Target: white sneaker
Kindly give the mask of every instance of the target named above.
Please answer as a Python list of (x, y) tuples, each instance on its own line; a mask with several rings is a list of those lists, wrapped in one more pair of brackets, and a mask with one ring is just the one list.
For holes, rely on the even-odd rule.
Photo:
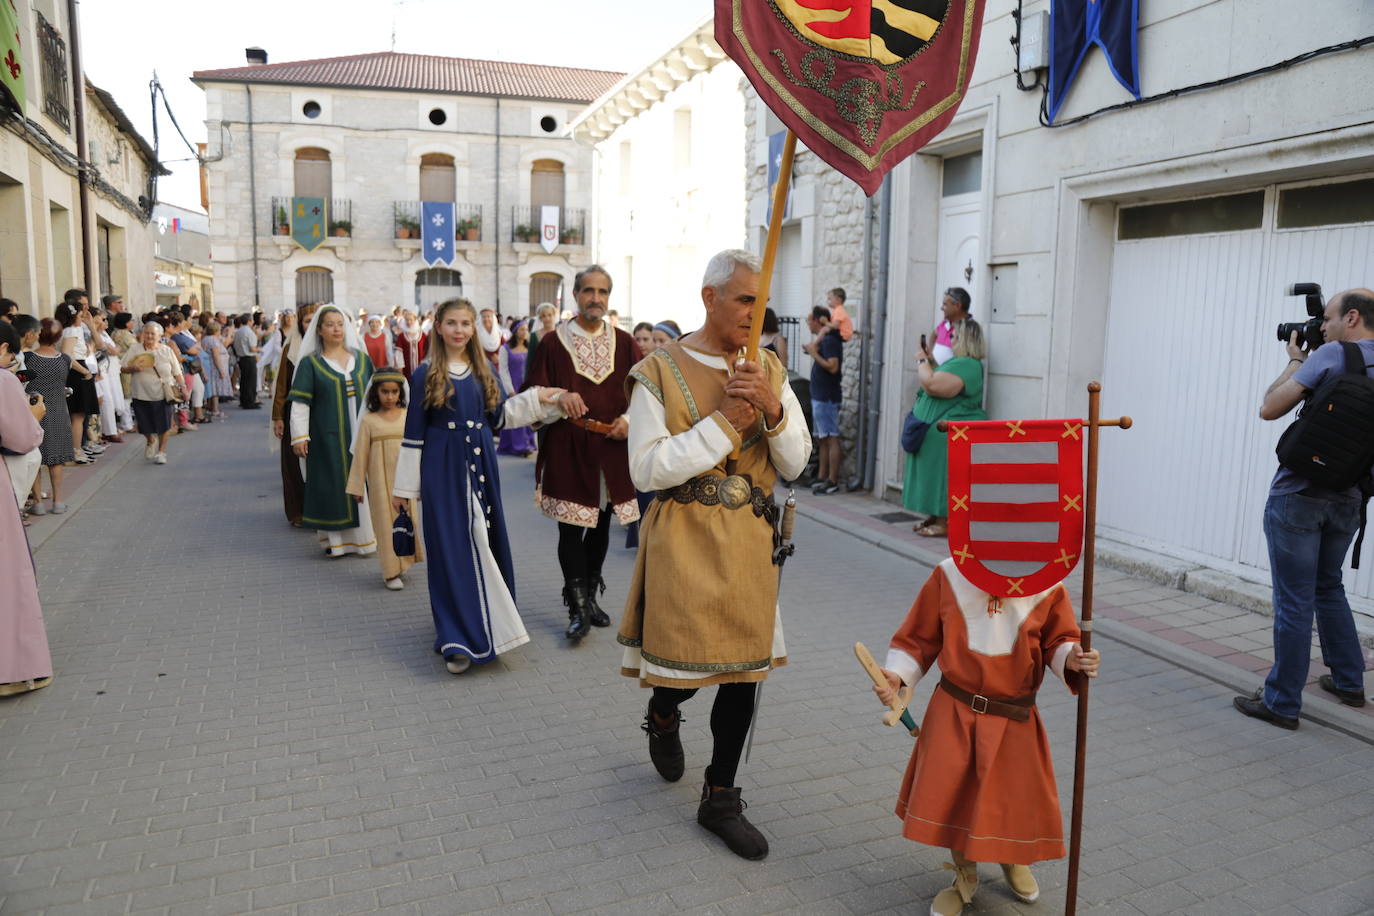
[(160, 465), (165, 465), (167, 462), (167, 457), (165, 452), (158, 452), (153, 459), (154, 463)]
[(390, 590), (401, 590), (405, 587), (402, 579), (398, 576), (384, 581), (384, 583), (386, 588)]
[(148, 442), (145, 446), (144, 454), (146, 459), (150, 461), (154, 459), (154, 458), (157, 453), (155, 443)]
[(106, 450), (106, 446), (99, 444), (89, 444), (83, 447), (83, 450), (89, 454), (94, 455), (98, 455), (103, 454)]
[(471, 665), (471, 659), (465, 655), (456, 655), (446, 660), (446, 668), (452, 674), (460, 674), (466, 671)]

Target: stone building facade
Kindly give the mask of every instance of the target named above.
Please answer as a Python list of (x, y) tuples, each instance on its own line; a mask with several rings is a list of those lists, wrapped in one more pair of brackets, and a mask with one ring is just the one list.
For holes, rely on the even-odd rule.
[[(16, 301), (24, 313), (49, 316), (67, 288), (89, 286), (92, 301), (105, 294), (118, 293), (131, 303), (153, 303), (152, 242), (146, 227), (152, 208), (154, 175), (167, 173), (111, 95), (83, 80), (84, 121), (88, 149), (79, 150), (66, 4), (48, 0), (15, 6), (20, 42), (15, 61), (24, 76), (25, 99), (17, 100), (0, 91), (0, 296)], [(83, 162), (88, 173), (88, 189), (84, 197), (77, 177)], [(83, 237), (81, 212), (87, 212), (87, 232)]]
[[(526, 315), (539, 301), (570, 301), (573, 273), (590, 260), (591, 150), (566, 136), (566, 123), (623, 75), (609, 72), (390, 53), (268, 65), (265, 53), (250, 49), (250, 66), (197, 72), (193, 80), (206, 91), (209, 142), (207, 175), (216, 294), (221, 308), (235, 312), (257, 307), (270, 311), (305, 301), (330, 300), (375, 312), (399, 305), (423, 310), (458, 293), (508, 314)], [(453, 264), (430, 267), (420, 253), (419, 206), (421, 200), (455, 202), (458, 223)], [(322, 197), (328, 201), (328, 235), (311, 252), (294, 242), (282, 220), (294, 197)], [(538, 223), (544, 205), (560, 207), (560, 235), (551, 254), (537, 241)]]

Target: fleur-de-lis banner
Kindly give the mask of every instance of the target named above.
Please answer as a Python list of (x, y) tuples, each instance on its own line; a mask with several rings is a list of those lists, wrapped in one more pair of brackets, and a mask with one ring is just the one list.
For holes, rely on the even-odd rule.
[(873, 195), (890, 169), (928, 142), (949, 123), (968, 89), (979, 44), (985, 0), (715, 0), (715, 36), (718, 43), (740, 66), (765, 103), (810, 150)]

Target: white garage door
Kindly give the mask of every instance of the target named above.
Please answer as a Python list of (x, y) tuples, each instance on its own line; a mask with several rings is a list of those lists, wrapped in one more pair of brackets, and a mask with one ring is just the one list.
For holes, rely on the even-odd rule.
[[(1263, 505), (1276, 464), (1273, 449), (1288, 421), (1264, 423), (1257, 412), (1266, 388), (1287, 360), (1275, 334), (1278, 322), (1304, 320), (1304, 299), (1284, 295), (1292, 282), (1317, 281), (1327, 294), (1374, 282), (1374, 179), (1318, 185), (1269, 187), (1242, 194), (1121, 209), (1114, 253), (1104, 374), (1112, 409), (1131, 414), (1138, 425), (1127, 433), (1103, 437), (1100, 519), (1105, 535), (1255, 577), (1267, 573), (1268, 559), (1261, 524)], [(1373, 561), (1347, 583), (1356, 594), (1374, 598)]]

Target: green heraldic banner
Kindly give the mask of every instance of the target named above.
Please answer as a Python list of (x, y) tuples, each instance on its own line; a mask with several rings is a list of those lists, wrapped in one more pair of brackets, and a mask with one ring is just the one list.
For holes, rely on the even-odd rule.
[(325, 237), (326, 215), (324, 198), (314, 197), (293, 197), (292, 202), (291, 227), (291, 235), (294, 241), (306, 251), (313, 251), (322, 243)]
[(18, 21), (19, 16), (14, 0), (0, 0), (0, 88), (11, 98), (13, 103), (21, 114), (25, 113), (26, 96), (22, 49)]

